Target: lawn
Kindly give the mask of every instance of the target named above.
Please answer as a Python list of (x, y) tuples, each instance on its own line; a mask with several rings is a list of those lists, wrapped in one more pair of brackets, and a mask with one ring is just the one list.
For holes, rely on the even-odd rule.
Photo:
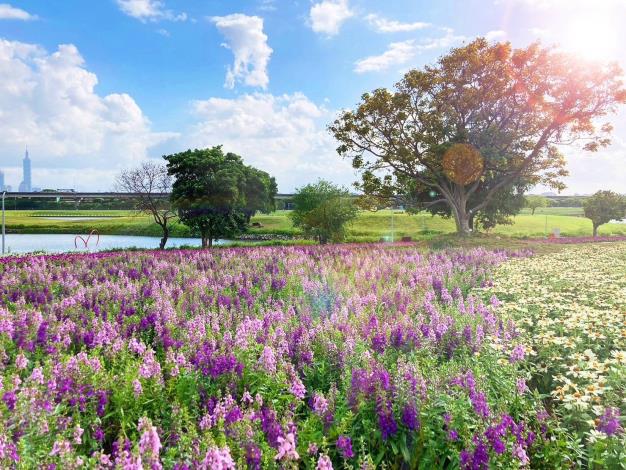
[[(6, 211), (7, 232), (12, 233), (88, 233), (94, 228), (102, 234), (133, 235), (149, 235), (156, 236), (160, 234), (159, 227), (152, 222), (150, 217), (129, 211)], [(410, 215), (402, 211), (383, 210), (376, 212), (361, 212), (356, 220), (348, 229), (347, 241), (358, 242), (367, 242), (378, 241), (383, 238), (398, 240), (404, 237), (411, 237), (415, 240), (426, 240), (454, 232), (454, 224), (452, 220), (425, 214)], [(527, 209), (516, 217), (512, 226), (497, 226), (492, 233), (509, 237), (542, 237), (559, 227), (562, 236), (588, 236), (593, 232), (590, 220), (580, 216), (580, 208), (541, 208), (532, 216)], [(250, 228), (251, 234), (279, 234), (297, 237), (300, 233), (294, 229), (288, 216), (289, 211), (278, 211), (270, 214), (259, 214), (251, 221), (262, 224), (260, 228)], [(626, 235), (626, 224), (613, 223), (600, 226), (599, 235)], [(108, 218), (85, 221), (52, 220), (45, 217), (72, 216), (88, 216)], [(191, 236), (190, 230), (182, 224), (174, 223), (170, 235), (177, 237)]]

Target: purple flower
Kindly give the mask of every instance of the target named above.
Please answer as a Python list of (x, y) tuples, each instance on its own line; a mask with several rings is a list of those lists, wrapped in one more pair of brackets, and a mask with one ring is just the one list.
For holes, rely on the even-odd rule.
[(261, 450), (257, 445), (253, 444), (249, 444), (246, 448), (246, 462), (249, 469), (256, 470), (261, 470), (261, 464), (262, 454)]
[(17, 399), (16, 395), (14, 391), (9, 391), (4, 393), (2, 399), (5, 403), (7, 407), (10, 411), (13, 411), (15, 407), (17, 400)]
[(484, 418), (488, 418), (490, 414), (490, 410), (486, 400), (486, 395), (482, 392), (476, 392), (474, 391), (470, 393), (470, 399), (475, 412), (480, 416)]
[(401, 420), (402, 424), (406, 426), (409, 430), (413, 431), (418, 430), (420, 426), (420, 423), (416, 407), (410, 404), (406, 404), (402, 411)]
[(348, 459), (354, 457), (354, 453), (352, 447), (352, 442), (350, 437), (344, 435), (340, 435), (336, 443), (337, 448), (343, 457), (343, 458)]
[(383, 406), (379, 406), (378, 413), (378, 417), (379, 427), (381, 431), (383, 440), (387, 440), (388, 438), (396, 434), (397, 430), (398, 430), (396, 421), (395, 421), (390, 403)]
[(597, 426), (598, 430), (604, 433), (608, 436), (610, 436), (621, 433), (623, 429), (620, 424), (620, 410), (617, 408), (612, 408), (610, 407), (605, 410), (603, 414), (599, 419), (599, 423)]
[(515, 363), (520, 361), (524, 359), (525, 355), (525, 351), (523, 346), (518, 344), (514, 348), (511, 353), (509, 360), (511, 363)]

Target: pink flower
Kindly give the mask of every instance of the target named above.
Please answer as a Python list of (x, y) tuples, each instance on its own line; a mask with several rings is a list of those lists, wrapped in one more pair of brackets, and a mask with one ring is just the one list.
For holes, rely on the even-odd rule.
[(205, 457), (200, 466), (200, 470), (235, 470), (235, 464), (230, 454), (230, 450), (227, 446), (221, 449), (214, 447), (207, 451)]
[(138, 428), (141, 433), (139, 444), (139, 450), (141, 455), (147, 457), (151, 465), (152, 470), (162, 469), (159, 459), (160, 450), (162, 446), (160, 440), (156, 427), (152, 425), (151, 421), (147, 417), (142, 417), (139, 421)]
[(140, 396), (141, 395), (143, 391), (141, 383), (138, 379), (134, 379), (132, 383), (133, 387), (133, 391), (136, 398)]
[(515, 444), (513, 451), (513, 455), (520, 461), (523, 466), (527, 465), (530, 461), (526, 453), (526, 452), (522, 446), (518, 444)]
[(80, 426), (81, 425), (77, 425), (74, 431), (73, 438), (73, 440), (74, 444), (79, 445), (82, 443), (82, 435), (84, 431)]
[(260, 358), (260, 362), (267, 371), (271, 373), (276, 373), (276, 359), (274, 351), (270, 346), (265, 346), (262, 353)]
[(319, 458), (316, 469), (319, 470), (333, 470), (332, 462), (328, 456), (324, 454), (322, 454)]
[(295, 435), (290, 432), (284, 437), (278, 437), (277, 440), (279, 445), (278, 452), (275, 458), (277, 460), (298, 460), (300, 457), (296, 450), (295, 439)]
[(28, 359), (21, 353), (17, 355), (15, 362), (17, 369), (21, 370), (25, 369), (28, 365)]
[(53, 448), (49, 455), (52, 456), (58, 455), (62, 456), (70, 452), (71, 450), (71, 445), (69, 441), (65, 440), (60, 440), (62, 441), (55, 441), (53, 447)]
[(308, 448), (308, 452), (310, 455), (314, 455), (318, 453), (319, 449), (316, 443), (312, 442), (310, 442)]
[(304, 385), (298, 376), (294, 374), (290, 387), (290, 392), (295, 396), (300, 399), (304, 399), (304, 398), (306, 394), (306, 389)]
[(517, 390), (519, 394), (523, 394), (529, 390), (526, 384), (526, 382), (524, 378), (518, 378), (516, 384)]
[(323, 395), (319, 393), (315, 393), (313, 397), (313, 401), (312, 406), (314, 412), (320, 416), (323, 416), (328, 410), (328, 401)]
[(39, 384), (43, 384), (44, 383), (44, 379), (43, 372), (41, 367), (37, 367), (35, 368), (34, 368), (31, 374), (30, 379), (34, 382)]

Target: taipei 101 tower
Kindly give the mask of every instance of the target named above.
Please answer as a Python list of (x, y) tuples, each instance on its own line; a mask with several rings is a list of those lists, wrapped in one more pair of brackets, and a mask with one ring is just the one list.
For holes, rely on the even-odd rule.
[(19, 186), (19, 192), (31, 192), (32, 188), (31, 184), (31, 161), (29, 157), (28, 149), (25, 149), (25, 155), (23, 161), (23, 179)]

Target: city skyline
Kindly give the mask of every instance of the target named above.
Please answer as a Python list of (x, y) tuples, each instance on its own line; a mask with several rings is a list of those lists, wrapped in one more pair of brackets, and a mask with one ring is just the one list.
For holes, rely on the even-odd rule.
[[(5, 72), (0, 90), (0, 106), (13, 112), (0, 114), (0, 162), (7, 184), (18, 187), (23, 169), (13, 157), (27, 145), (38, 158), (32, 175), (41, 187), (71, 187), (81, 190), (111, 190), (116, 173), (141, 162), (191, 148), (223, 144), (226, 150), (240, 154), (247, 162), (276, 176), (280, 192), (287, 192), (322, 177), (347, 186), (357, 179), (351, 165), (336, 154), (337, 144), (325, 128), (342, 109), (354, 107), (362, 93), (381, 87), (391, 87), (408, 70), (429, 65), (452, 48), (482, 35), (491, 41), (511, 41), (513, 47), (524, 47), (537, 39), (581, 56), (626, 63), (626, 30), (615, 25), (626, 13), (626, 3), (612, 0), (598, 4), (573, 0), (574, 8), (563, 8), (564, 0), (471, 0), (462, 4), (449, 0), (439, 2), (399, 0), (382, 5), (374, 0), (316, 0), (309, 2), (285, 2), (262, 0), (215, 1), (210, 4), (180, 0), (103, 0), (87, 7), (77, 0), (54, 3), (26, 0), (12, 2), (0, 18), (0, 66)], [(576, 147), (564, 148), (570, 174), (564, 194), (589, 194), (603, 188), (626, 192), (623, 158), (626, 154), (626, 109), (608, 119), (614, 126), (611, 146), (593, 155)]]

